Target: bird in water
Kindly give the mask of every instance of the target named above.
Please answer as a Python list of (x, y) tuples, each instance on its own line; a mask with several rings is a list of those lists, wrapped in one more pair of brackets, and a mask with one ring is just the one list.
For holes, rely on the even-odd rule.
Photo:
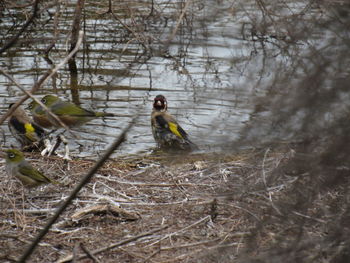
[(151, 116), (151, 121), (152, 131), (154, 138), (158, 145), (158, 147), (164, 150), (182, 150), (189, 151), (198, 149), (198, 147), (190, 140), (188, 135), (172, 115), (167, 112), (168, 107), (166, 98), (162, 95), (157, 95), (154, 99), (153, 106), (153, 110)]
[[(69, 127), (78, 126), (83, 124), (96, 118), (101, 117), (113, 116), (115, 115), (110, 113), (96, 112), (91, 111), (83, 108), (71, 102), (61, 100), (59, 97), (52, 95), (45, 95), (41, 100), (42, 103), (51, 110), (51, 112), (55, 114), (60, 120), (62, 122)], [(58, 127), (62, 126), (55, 119), (46, 112), (45, 115), (52, 125)]]
[[(35, 149), (35, 148), (39, 149), (43, 144), (43, 140), (47, 135), (45, 130), (34, 122), (26, 113), (20, 105), (11, 115), (8, 124), (9, 129), (12, 135), (21, 143), (22, 149), (31, 150)], [(15, 103), (11, 103), (8, 108), (11, 108)]]
[(22, 152), (16, 149), (8, 149), (1, 153), (2, 157), (4, 157), (6, 161), (6, 165), (5, 165), (8, 176), (13, 176), (20, 180), (24, 186), (30, 188), (49, 183), (58, 184), (57, 182), (51, 179), (33, 167), (30, 163), (26, 161)]

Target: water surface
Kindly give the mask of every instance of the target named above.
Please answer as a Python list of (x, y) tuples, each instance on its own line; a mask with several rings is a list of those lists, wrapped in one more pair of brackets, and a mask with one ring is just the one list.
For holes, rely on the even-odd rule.
[[(265, 50), (274, 50), (273, 45), (262, 46), (246, 36), (245, 31), (251, 30), (249, 24), (255, 16), (262, 16), (254, 1), (239, 2), (234, 5), (225, 1), (193, 1), (189, 6), (176, 34), (170, 43), (166, 44), (177, 23), (185, 4), (181, 1), (154, 1), (153, 13), (149, 1), (135, 1), (114, 2), (114, 10), (119, 22), (110, 14), (102, 14), (107, 8), (108, 1), (97, 1), (94, 5), (89, 0), (85, 7), (83, 28), (85, 33), (84, 43), (76, 57), (78, 72), (77, 89), (71, 86), (71, 75), (66, 65), (58, 73), (56, 77), (34, 95), (40, 98), (45, 94), (58, 94), (62, 99), (79, 101), (84, 108), (114, 113), (118, 116), (94, 120), (85, 125), (74, 130), (78, 140), (67, 134), (73, 153), (78, 156), (95, 156), (107, 147), (135, 115), (139, 114), (136, 124), (129, 133), (127, 140), (115, 155), (151, 152), (155, 145), (150, 126), (150, 116), (153, 98), (160, 93), (167, 97), (170, 111), (202, 151), (218, 150), (237, 139), (241, 129), (250, 118), (255, 106), (255, 99), (266, 93), (266, 85), (272, 78), (272, 72), (286, 61), (282, 55), (273, 58), (274, 63), (267, 66)], [(55, 65), (64, 58), (69, 48), (70, 31), (74, 9), (74, 5), (65, 3), (60, 6), (58, 39), (55, 46), (49, 54), (50, 61), (44, 58), (43, 53), (53, 39), (55, 6), (42, 13), (36, 26), (19, 39), (19, 44), (13, 47), (0, 57), (0, 65), (9, 72), (27, 91), (51, 66), (52, 61)], [(1, 112), (5, 112), (8, 104), (17, 100), (23, 93), (8, 80), (0, 74), (0, 90)], [(7, 32), (13, 24), (12, 16), (21, 16), (20, 8), (4, 11), (0, 26), (0, 32)], [(4, 135), (3, 146), (16, 145), (7, 128), (3, 125)], [(133, 33), (126, 30), (125, 25), (131, 26)]]

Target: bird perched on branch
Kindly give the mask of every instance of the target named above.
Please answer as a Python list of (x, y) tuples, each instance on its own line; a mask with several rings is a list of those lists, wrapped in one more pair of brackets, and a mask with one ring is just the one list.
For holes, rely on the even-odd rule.
[[(69, 127), (79, 126), (87, 122), (96, 118), (101, 117), (113, 116), (115, 115), (110, 113), (96, 112), (90, 111), (83, 108), (71, 102), (63, 101), (59, 97), (52, 95), (46, 95), (41, 99), (42, 103), (50, 109), (52, 113), (54, 113), (60, 120), (62, 122)], [(62, 126), (55, 119), (46, 112), (46, 117), (54, 126), (58, 127)]]
[(24, 186), (29, 188), (41, 185), (42, 184), (47, 184), (49, 183), (58, 184), (57, 182), (49, 178), (42, 173), (36, 169), (29, 163), (26, 161), (22, 152), (16, 149), (9, 149), (4, 152), (0, 154), (4, 157), (6, 161), (6, 171), (9, 176), (13, 176), (20, 180)]
[[(43, 139), (45, 138), (46, 134), (45, 130), (38, 125), (33, 122), (33, 121), (19, 105), (12, 114), (8, 122), (8, 126), (13, 136), (20, 142), (22, 147), (30, 150), (34, 148), (40, 148), (43, 144)], [(15, 104), (13, 103), (9, 105), (9, 109)]]
[(52, 124), (46, 115), (46, 112), (41, 105), (34, 100), (33, 101), (29, 103), (28, 107), (25, 109), (27, 109), (31, 112), (34, 122), (40, 126), (44, 128), (50, 128), (53, 126)]
[(153, 109), (151, 116), (151, 120), (152, 132), (155, 140), (160, 148), (166, 150), (194, 150), (198, 148), (188, 137), (188, 135), (177, 122), (174, 117), (167, 112), (167, 102), (166, 98), (162, 95), (158, 95), (154, 98)]

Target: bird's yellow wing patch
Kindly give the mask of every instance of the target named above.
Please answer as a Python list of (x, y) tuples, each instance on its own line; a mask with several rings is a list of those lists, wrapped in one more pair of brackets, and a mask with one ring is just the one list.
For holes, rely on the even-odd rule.
[(25, 131), (28, 132), (35, 132), (35, 130), (31, 123), (25, 123)]
[(180, 133), (178, 129), (178, 125), (176, 123), (170, 122), (168, 123), (170, 131), (177, 136), (181, 138), (183, 138), (183, 137)]
[(34, 142), (36, 141), (35, 134), (34, 136), (35, 132), (35, 129), (31, 123), (25, 123), (25, 136), (30, 140)]

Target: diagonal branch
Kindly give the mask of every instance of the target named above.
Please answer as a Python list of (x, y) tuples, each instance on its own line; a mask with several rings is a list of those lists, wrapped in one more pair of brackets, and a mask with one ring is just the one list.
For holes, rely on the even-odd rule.
[[(10, 80), (24, 93), (29, 97), (33, 99), (36, 102), (52, 117), (64, 128), (69, 131), (69, 127), (64, 124), (59, 118), (56, 114), (55, 114), (44, 104), (38, 99), (34, 97), (31, 93), (24, 89), (21, 84), (20, 84), (9, 74), (4, 69), (0, 68), (0, 72)], [(18, 102), (16, 102), (13, 107), (16, 108), (20, 105)]]
[(39, 8), (38, 7), (40, 0), (36, 0), (34, 3), (33, 8), (33, 12), (32, 14), (26, 22), (22, 27), (18, 33), (7, 43), (0, 49), (0, 54), (2, 53), (15, 44), (17, 40), (20, 36), (33, 21), (37, 14)]
[[(81, 30), (79, 33), (79, 38), (77, 44), (73, 50), (58, 64), (54, 67), (56, 68), (51, 69), (42, 76), (38, 82), (34, 84), (32, 88), (28, 93), (33, 94), (47, 82), (62, 66), (66, 64), (71, 57), (77, 52), (82, 42), (83, 38), (83, 33)], [(25, 95), (20, 99), (8, 110), (6, 114), (3, 115), (0, 119), (0, 126), (16, 109), (16, 108), (29, 98), (31, 96)]]
[(42, 239), (47, 233), (51, 227), (56, 221), (63, 212), (70, 204), (74, 200), (81, 189), (88, 183), (89, 183), (93, 176), (109, 157), (122, 143), (125, 140), (127, 132), (129, 131), (134, 124), (138, 116), (137, 114), (130, 123), (123, 131), (120, 135), (106, 151), (104, 154), (95, 164), (76, 186), (67, 198), (62, 204), (56, 211), (55, 213), (49, 220), (42, 230), (38, 234), (29, 246), (22, 255), (18, 261), (19, 262), (25, 262), (30, 257), (34, 250)]
[(181, 14), (178, 19), (177, 22), (177, 23), (171, 34), (168, 39), (166, 43), (168, 46), (174, 38), (177, 32), (179, 27), (182, 22), (185, 15), (190, 4), (191, 4), (192, 0), (187, 0)]
[[(123, 240), (95, 250), (91, 251), (91, 253), (96, 254), (107, 251), (111, 249), (116, 248), (129, 243), (137, 240), (143, 237), (144, 237), (148, 236), (165, 229), (169, 227), (170, 226), (166, 225), (165, 226), (151, 230), (147, 232), (142, 233), (139, 235)], [(72, 261), (73, 257), (73, 255), (69, 255), (63, 259), (57, 261), (57, 263), (63, 263)], [(79, 255), (81, 256), (77, 256), (77, 260), (79, 260), (88, 257), (85, 255)]]

